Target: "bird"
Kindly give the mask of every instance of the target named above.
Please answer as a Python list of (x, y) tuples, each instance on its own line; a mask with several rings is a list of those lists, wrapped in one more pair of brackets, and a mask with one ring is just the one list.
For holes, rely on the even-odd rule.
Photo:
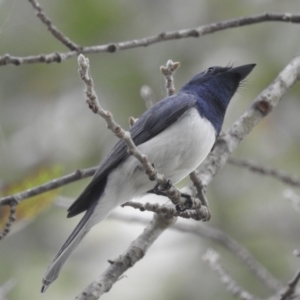
[[(221, 130), (226, 110), (231, 99), (238, 89), (242, 82), (254, 68), (256, 64), (248, 64), (236, 67), (229, 65), (225, 67), (210, 67), (196, 75), (175, 94), (167, 97), (157, 103), (145, 112), (133, 125), (130, 129), (130, 133), (133, 140), (140, 152), (146, 155), (159, 173), (163, 174), (174, 184), (178, 183), (198, 167), (210, 152)], [(92, 227), (104, 219), (116, 207), (134, 198), (142, 197), (149, 191), (153, 191), (153, 184), (143, 170), (138, 160), (128, 153), (126, 144), (123, 140), (119, 140), (100, 164), (91, 181), (79, 196), (68, 209), (67, 218), (86, 212), (78, 224), (62, 246), (47, 268), (43, 278), (41, 293), (45, 292), (48, 287), (58, 276), (65, 262)]]

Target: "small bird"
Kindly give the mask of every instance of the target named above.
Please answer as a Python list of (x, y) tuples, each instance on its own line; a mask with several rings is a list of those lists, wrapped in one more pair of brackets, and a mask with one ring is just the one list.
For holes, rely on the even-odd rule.
[[(131, 136), (135, 144), (142, 154), (146, 154), (159, 173), (163, 174), (175, 184), (180, 181), (197, 168), (210, 152), (220, 132), (227, 107), (232, 97), (237, 90), (241, 82), (245, 79), (255, 66), (255, 64), (249, 64), (237, 67), (211, 67), (195, 76), (174, 95), (165, 98), (146, 111), (134, 124), (130, 129)], [(69, 207), (67, 217), (72, 217), (86, 211), (84, 215), (74, 230), (58, 252), (48, 267), (44, 275), (41, 292), (45, 292), (47, 288), (58, 276), (63, 265), (84, 237), (94, 225), (101, 221), (116, 207), (134, 198), (141, 197), (153, 188), (153, 184), (143, 170), (138, 160), (127, 152), (127, 147), (124, 141), (119, 140), (101, 163), (93, 178), (74, 203)]]

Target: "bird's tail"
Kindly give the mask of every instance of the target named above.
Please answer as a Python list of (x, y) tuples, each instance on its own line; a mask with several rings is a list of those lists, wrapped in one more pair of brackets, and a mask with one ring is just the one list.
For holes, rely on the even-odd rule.
[(41, 291), (43, 294), (47, 290), (48, 286), (57, 278), (60, 272), (62, 267), (68, 258), (72, 253), (86, 234), (87, 234), (90, 228), (86, 228), (86, 224), (94, 210), (94, 206), (89, 208), (74, 230), (49, 265), (44, 275), (42, 283), (43, 283)]

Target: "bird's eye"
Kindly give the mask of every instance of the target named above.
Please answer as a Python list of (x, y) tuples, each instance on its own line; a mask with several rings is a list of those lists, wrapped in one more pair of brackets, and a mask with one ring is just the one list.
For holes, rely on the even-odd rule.
[(215, 68), (213, 67), (209, 67), (206, 71), (206, 73), (210, 73), (214, 72)]

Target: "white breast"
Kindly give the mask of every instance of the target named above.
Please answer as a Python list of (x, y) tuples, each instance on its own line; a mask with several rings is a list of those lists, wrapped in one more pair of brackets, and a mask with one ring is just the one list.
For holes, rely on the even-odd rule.
[(201, 117), (196, 109), (193, 108), (188, 111), (176, 122), (156, 137), (139, 146), (140, 151), (148, 155), (150, 160), (155, 166), (159, 172), (164, 174), (175, 183), (181, 180), (198, 167), (208, 154), (210, 151), (215, 141), (215, 130), (211, 123), (208, 120)]

